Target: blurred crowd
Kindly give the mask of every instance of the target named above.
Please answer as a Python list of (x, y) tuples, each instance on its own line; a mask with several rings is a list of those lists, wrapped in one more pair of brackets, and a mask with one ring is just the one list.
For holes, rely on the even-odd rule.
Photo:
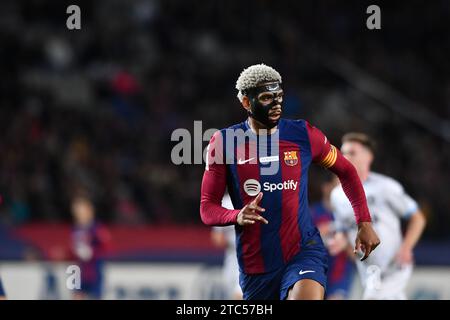
[(442, 119), (450, 119), (450, 2), (443, 0), (386, 3), (382, 5), (382, 31), (369, 31), (365, 26), (367, 4), (337, 1), (177, 1), (173, 0), (99, 1), (78, 1), (81, 11), (81, 30), (70, 31), (66, 27), (66, 3), (62, 1), (33, 1), (3, 1), (0, 13), (2, 80), (0, 84), (0, 221), (7, 224), (19, 224), (31, 221), (70, 221), (70, 198), (82, 189), (94, 199), (100, 219), (107, 222), (135, 224), (150, 223), (200, 223), (198, 208), (203, 165), (173, 165), (170, 158), (172, 147), (171, 134), (175, 128), (185, 128), (193, 132), (193, 120), (203, 120), (203, 128), (222, 128), (240, 121), (246, 117), (236, 98), (235, 82), (241, 70), (248, 65), (264, 62), (278, 69), (283, 77), (285, 94), (284, 113), (287, 118), (305, 118), (322, 129), (334, 144), (339, 145), (343, 132), (359, 130), (370, 134), (379, 142), (375, 169), (398, 179), (421, 204), (429, 219), (427, 237), (438, 238), (448, 234), (450, 199), (446, 194), (450, 175), (448, 142), (351, 88), (347, 82), (324, 65), (323, 60), (330, 56), (345, 58)]

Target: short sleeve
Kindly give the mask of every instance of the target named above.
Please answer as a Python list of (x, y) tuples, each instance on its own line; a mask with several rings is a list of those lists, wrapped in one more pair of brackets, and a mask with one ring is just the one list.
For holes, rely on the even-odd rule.
[(416, 201), (406, 193), (404, 189), (401, 184), (393, 179), (389, 179), (389, 181), (385, 186), (384, 190), (385, 194), (388, 204), (391, 208), (399, 217), (404, 218), (408, 218), (415, 213), (418, 209), (418, 205)]

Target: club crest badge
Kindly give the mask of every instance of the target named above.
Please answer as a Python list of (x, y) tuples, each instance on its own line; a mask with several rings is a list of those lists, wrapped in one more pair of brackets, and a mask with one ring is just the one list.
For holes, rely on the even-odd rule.
[(287, 166), (293, 166), (297, 165), (298, 162), (297, 151), (286, 151), (288, 152), (284, 152), (284, 160)]

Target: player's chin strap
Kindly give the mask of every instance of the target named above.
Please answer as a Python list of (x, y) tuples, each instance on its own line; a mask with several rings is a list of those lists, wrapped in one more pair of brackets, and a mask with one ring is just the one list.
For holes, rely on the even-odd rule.
[(261, 123), (270, 129), (274, 127), (278, 124), (278, 120), (274, 122), (269, 120), (269, 113), (271, 109), (275, 106), (279, 104), (279, 98), (275, 98), (270, 104), (265, 105), (261, 104), (258, 99), (258, 95), (263, 92), (275, 92), (281, 90), (280, 83), (278, 82), (274, 82), (272, 83), (264, 84), (260, 86), (246, 90), (242, 93), (249, 97), (250, 103), (250, 110), (248, 110), (248, 115)]

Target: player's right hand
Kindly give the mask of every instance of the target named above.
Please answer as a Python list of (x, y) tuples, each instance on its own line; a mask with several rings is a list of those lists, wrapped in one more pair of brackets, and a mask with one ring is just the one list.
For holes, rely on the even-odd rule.
[(254, 223), (257, 221), (262, 222), (266, 224), (268, 224), (268, 222), (265, 218), (260, 215), (259, 216), (259, 212), (263, 212), (266, 210), (258, 205), (264, 195), (261, 191), (256, 197), (256, 198), (242, 208), (237, 217), (237, 223), (242, 226), (255, 224)]
[(360, 222), (358, 225), (358, 231), (355, 243), (354, 253), (357, 254), (360, 249), (364, 252), (364, 256), (359, 261), (364, 261), (369, 255), (380, 243), (380, 241), (376, 233), (372, 227), (371, 222)]

